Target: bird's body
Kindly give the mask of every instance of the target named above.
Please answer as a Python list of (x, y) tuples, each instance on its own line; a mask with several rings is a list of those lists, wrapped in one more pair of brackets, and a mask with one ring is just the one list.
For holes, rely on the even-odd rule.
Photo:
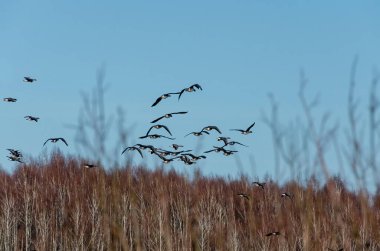
[(249, 196), (247, 194), (243, 193), (238, 193), (237, 195), (242, 198), (249, 200)]
[(183, 147), (183, 145), (173, 144), (171, 146), (174, 150), (178, 150), (178, 149)]
[(23, 156), (21, 152), (19, 150), (11, 149), (7, 149), (10, 153), (12, 156), (20, 158)]
[(141, 148), (139, 148), (135, 146), (130, 146), (132, 147), (127, 147), (123, 150), (121, 154), (125, 154), (123, 153), (127, 151), (131, 151), (133, 150), (138, 152), (143, 159), (143, 155), (140, 149)]
[(26, 120), (38, 122), (38, 120), (41, 118), (37, 117), (36, 117), (28, 115), (28, 116), (23, 117), (26, 119)]
[(236, 141), (229, 141), (231, 142), (226, 142), (228, 143), (223, 146), (226, 146), (231, 145), (231, 146), (236, 144), (239, 145), (246, 147), (248, 147), (248, 146)]
[(82, 166), (85, 167), (86, 169), (90, 169), (96, 167), (97, 167), (97, 166), (93, 164), (86, 163)]
[(281, 233), (277, 231), (273, 232), (271, 232), (266, 234), (267, 237), (273, 236), (277, 236), (281, 235)]
[(49, 141), (53, 143), (55, 143), (59, 141), (60, 139), (67, 147), (68, 145), (65, 139), (63, 138), (50, 138), (48, 139), (47, 139), (43, 145), (44, 147), (45, 145), (48, 141)]
[(188, 113), (187, 111), (185, 112), (175, 112), (166, 114), (150, 122), (153, 123), (154, 123), (164, 118), (170, 118), (175, 114), (184, 114)]
[(292, 199), (292, 195), (288, 194), (290, 193), (284, 192), (282, 194), (281, 192), (281, 197), (286, 198)]
[(190, 160), (195, 160), (206, 159), (206, 156), (203, 155), (197, 156), (190, 153), (184, 153), (180, 155), (184, 156), (188, 156), (192, 159)]
[(266, 183), (264, 182), (262, 183), (258, 182), (254, 182), (251, 184), (255, 184), (254, 185), (261, 188), (262, 189), (264, 189), (264, 187)]
[(242, 134), (245, 135), (252, 133), (251, 129), (255, 124), (255, 122), (246, 129), (245, 130), (241, 129), (231, 129), (231, 131), (238, 131)]
[(206, 131), (202, 131), (204, 130), (197, 132), (191, 132), (184, 136), (186, 137), (192, 134), (192, 135), (196, 136), (200, 136), (204, 134), (205, 133), (206, 134), (210, 134)]
[(8, 102), (15, 102), (18, 100), (15, 98), (7, 97), (9, 98), (4, 98), (3, 101)]
[(157, 134), (150, 134), (152, 135), (147, 135), (139, 137), (141, 139), (148, 138), (152, 139), (165, 138), (172, 140), (175, 140), (175, 138), (173, 138)]
[(228, 144), (230, 137), (219, 137), (218, 136), (217, 141), (224, 141), (222, 142), (226, 145), (224, 146), (228, 145)]
[(20, 163), (24, 163), (21, 161), (21, 157), (19, 157), (11, 155), (12, 156), (7, 156), (7, 158), (11, 161), (15, 161)]
[(183, 93), (186, 92), (195, 92), (196, 90), (197, 89), (202, 90), (202, 87), (198, 84), (194, 84), (189, 87), (182, 89), (179, 93), (178, 100), (179, 100)]
[(23, 79), (24, 82), (32, 83), (36, 81), (37, 81), (37, 79), (30, 77), (24, 77), (24, 81)]
[(207, 131), (216, 130), (220, 135), (221, 133), (220, 129), (216, 126), (207, 126), (203, 128), (202, 131)]
[(162, 95), (158, 98), (156, 100), (152, 105), (151, 107), (154, 107), (155, 106), (164, 99), (169, 98), (167, 97), (171, 97), (171, 95), (179, 94), (179, 92), (175, 93), (167, 93)]
[(150, 127), (146, 134), (147, 135), (149, 135), (150, 131), (154, 128), (155, 129), (159, 129), (163, 128), (164, 129), (172, 136), (172, 134), (168, 128), (167, 126), (159, 124), (155, 125), (154, 125)]

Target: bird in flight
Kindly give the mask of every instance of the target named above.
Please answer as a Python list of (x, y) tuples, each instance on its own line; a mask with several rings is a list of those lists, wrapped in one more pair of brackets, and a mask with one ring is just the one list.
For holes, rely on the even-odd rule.
[(202, 131), (207, 131), (216, 130), (220, 135), (221, 133), (220, 129), (216, 126), (207, 126), (203, 128)]
[(200, 136), (204, 134), (202, 133), (209, 134), (207, 131), (202, 131), (204, 130), (197, 132), (191, 132), (184, 136), (185, 137), (186, 137), (192, 134), (192, 135), (196, 136)]
[(171, 95), (179, 94), (179, 92), (175, 93), (166, 93), (162, 95), (158, 98), (156, 100), (152, 105), (151, 107), (153, 107), (157, 105), (160, 101), (169, 97), (171, 97)]
[(135, 146), (130, 146), (132, 147), (127, 147), (123, 150), (121, 154), (124, 154), (124, 152), (133, 150), (138, 151), (138, 152), (143, 159), (143, 155), (140, 149), (141, 148), (139, 148)]
[(229, 137), (219, 137), (218, 136), (217, 141), (223, 141), (226, 147), (226, 145), (227, 145), (229, 141), (227, 141), (231, 138)]
[(245, 130), (241, 129), (229, 129), (232, 131), (238, 131), (242, 133), (240, 134), (246, 135), (252, 133), (251, 129), (255, 124), (255, 122), (246, 129)]
[(15, 98), (7, 97), (9, 98), (4, 98), (3, 101), (8, 102), (15, 102), (18, 100)]
[(203, 155), (197, 156), (190, 153), (184, 153), (180, 155), (185, 156), (189, 156), (191, 159), (192, 160), (194, 161), (202, 159), (206, 159), (206, 156)]
[(198, 84), (194, 84), (189, 87), (183, 89), (179, 92), (178, 101), (182, 95), (185, 91), (188, 92), (195, 92), (197, 88), (198, 89), (202, 90), (202, 87)]
[(247, 194), (243, 193), (238, 193), (237, 195), (242, 198), (249, 200), (249, 196)]
[(11, 155), (12, 156), (7, 156), (7, 158), (11, 161), (16, 161), (20, 163), (24, 163), (25, 162), (21, 161), (21, 157), (19, 157)]
[(146, 134), (147, 136), (153, 128), (155, 129), (159, 129), (164, 128), (172, 137), (172, 133), (170, 131), (167, 126), (159, 124), (155, 125), (154, 125), (150, 127)]
[(264, 189), (264, 187), (266, 183), (264, 182), (262, 183), (258, 182), (254, 182), (251, 184), (255, 184), (254, 185), (261, 188), (262, 189)]
[(153, 139), (162, 138), (166, 138), (171, 140), (175, 140), (175, 138), (173, 138), (157, 134), (150, 134), (152, 135), (147, 135), (139, 137), (141, 139), (148, 138)]
[(40, 118), (28, 115), (28, 116), (23, 117), (26, 119), (26, 120), (38, 122), (38, 121)]
[(283, 193), (281, 193), (281, 197), (286, 198), (286, 197), (292, 199), (292, 197), (289, 193), (285, 192)]
[(12, 156), (20, 158), (23, 156), (21, 152), (19, 150), (11, 149), (7, 149), (10, 153)]
[(224, 147), (225, 146), (238, 144), (239, 145), (245, 146), (243, 147), (248, 147), (248, 146), (236, 141), (232, 141), (225, 143)]
[(53, 143), (55, 143), (59, 141), (60, 139), (67, 147), (68, 145), (65, 139), (63, 138), (50, 138), (48, 139), (47, 139), (43, 145), (44, 147), (45, 145), (48, 141), (49, 141)]
[(184, 112), (175, 112), (166, 114), (150, 122), (153, 123), (154, 123), (164, 118), (170, 118), (175, 114), (185, 114), (189, 112), (186, 111)]
[(37, 81), (37, 79), (30, 77), (24, 77), (24, 81), (23, 79), (24, 82), (33, 83), (35, 81)]
[(281, 233), (277, 231), (275, 232), (271, 232), (266, 234), (267, 237), (273, 236), (277, 236), (281, 235)]
[(179, 148), (183, 147), (183, 145), (173, 144), (171, 146), (174, 150), (178, 150)]
[(86, 163), (82, 166), (85, 167), (86, 169), (90, 169), (96, 167), (97, 167), (97, 166), (93, 164)]

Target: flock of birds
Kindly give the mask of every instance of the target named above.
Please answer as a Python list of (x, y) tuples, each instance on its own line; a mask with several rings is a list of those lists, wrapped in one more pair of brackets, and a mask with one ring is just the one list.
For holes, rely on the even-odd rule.
[[(167, 150), (149, 145), (141, 144), (139, 143), (132, 146), (125, 147), (121, 153), (122, 155), (128, 151), (136, 151), (143, 158), (144, 156), (143, 151), (147, 151), (149, 153), (158, 157), (165, 164), (169, 163), (175, 160), (181, 161), (187, 165), (193, 165), (199, 160), (208, 158), (204, 155), (197, 155), (190, 150), (179, 150), (185, 146), (174, 143), (169, 146), (174, 150)], [(168, 119), (178, 115), (183, 115), (189, 113), (186, 111), (168, 113), (151, 121), (154, 125), (150, 126), (145, 135), (138, 138), (141, 139), (155, 139), (164, 138), (170, 140), (175, 140), (169, 128), (164, 124), (154, 124), (163, 119)], [(249, 147), (248, 146), (237, 141), (233, 140), (230, 137), (220, 136), (216, 139), (224, 145), (218, 146), (213, 146), (213, 148), (204, 152), (205, 155), (213, 152), (220, 153), (226, 156), (232, 155), (238, 152), (237, 150), (227, 149), (227, 147), (237, 145), (245, 147)], [(203, 90), (199, 84), (194, 84), (177, 92), (166, 93), (158, 97), (150, 107), (154, 107), (164, 100), (175, 95), (178, 95), (178, 101), (183, 94), (195, 92), (198, 90)], [(194, 131), (187, 134), (184, 137), (191, 135), (198, 137), (205, 134), (208, 135), (213, 131), (217, 132), (221, 136), (222, 132), (216, 125), (209, 125), (204, 127), (199, 131)], [(23, 163), (22, 159), (23, 157), (21, 151), (13, 149), (7, 149), (9, 152), (9, 156), (7, 156), (10, 161), (15, 161)], [(252, 129), (255, 125), (255, 121), (245, 129), (230, 129), (230, 131), (235, 131), (245, 135), (253, 133)], [(58, 137), (56, 138), (48, 138), (43, 144), (44, 147), (48, 142), (55, 143), (61, 141), (68, 147), (68, 143), (63, 137)], [(266, 182), (259, 182), (255, 181), (252, 184), (263, 190), (265, 189)], [(37, 122), (40, 118), (29, 115), (23, 117), (27, 120)], [(155, 133), (151, 134), (153, 129), (156, 130), (163, 130), (171, 137)], [(281, 232), (277, 231), (266, 233), (266, 237), (275, 236), (280, 236)], [(31, 77), (24, 77), (23, 82), (32, 83), (38, 80)], [(250, 201), (249, 195), (245, 193), (237, 193), (237, 196)], [(286, 198), (291, 200), (293, 196), (286, 192), (281, 193), (282, 198)], [(6, 102), (16, 102), (17, 98), (7, 97), (2, 100)], [(85, 163), (83, 167), (91, 169), (97, 166), (93, 164)], [(337, 250), (339, 251), (343, 251), (343, 248)]]
[[(165, 164), (169, 163), (175, 160), (181, 161), (187, 165), (194, 165), (199, 160), (208, 158), (204, 155), (197, 155), (191, 150), (179, 150), (185, 146), (173, 143), (169, 146), (175, 150), (169, 150), (156, 147), (152, 145), (138, 144), (126, 147), (122, 152), (122, 154), (128, 151), (137, 151), (142, 158), (144, 157), (143, 152), (145, 150), (159, 158)], [(139, 139), (157, 139), (162, 138), (170, 140), (175, 140), (169, 128), (163, 124), (155, 124), (164, 119), (172, 118), (178, 115), (183, 115), (189, 113), (186, 111), (181, 111), (179, 112), (173, 112), (165, 114), (151, 121), (152, 125), (143, 136), (139, 137)], [(204, 152), (206, 154), (213, 152), (220, 152), (227, 157), (239, 151), (227, 149), (228, 146), (239, 145), (246, 147), (248, 146), (233, 140), (229, 137), (220, 136), (216, 139), (224, 144), (220, 146), (215, 146), (211, 149)], [(156, 106), (165, 99), (177, 95), (179, 100), (186, 93), (196, 92), (198, 90), (202, 90), (202, 87), (198, 84), (194, 84), (186, 88), (185, 88), (178, 92), (174, 92), (166, 93), (158, 97), (151, 106), (152, 107)], [(210, 135), (211, 132), (214, 131), (221, 135), (222, 131), (215, 125), (209, 125), (204, 127), (199, 131), (194, 131), (187, 134), (184, 137), (191, 135), (198, 137), (204, 135)], [(237, 131), (245, 135), (252, 133), (252, 128), (256, 123), (252, 123), (247, 129), (230, 129), (233, 131)], [(168, 135), (152, 133), (152, 129), (157, 130), (165, 131)]]
[[(8, 148), (9, 154), (7, 157), (10, 161), (15, 161), (21, 163), (25, 163), (22, 161), (23, 155), (20, 150), (17, 150)], [(50, 138), (45, 141), (43, 145), (43, 146), (47, 145), (45, 144), (50, 141), (50, 142), (55, 143), (59, 141), (62, 141), (67, 147), (68, 145), (65, 139), (61, 137), (57, 137), (59, 138)], [(40, 118), (34, 116), (28, 115), (24, 117), (26, 120), (31, 121), (37, 122)], [(23, 81), (27, 83), (33, 83), (37, 81), (37, 79), (30, 77), (26, 76), (28, 77), (24, 77)], [(17, 101), (17, 99), (12, 97), (6, 97), (8, 98), (3, 98), (3, 101), (13, 103)]]

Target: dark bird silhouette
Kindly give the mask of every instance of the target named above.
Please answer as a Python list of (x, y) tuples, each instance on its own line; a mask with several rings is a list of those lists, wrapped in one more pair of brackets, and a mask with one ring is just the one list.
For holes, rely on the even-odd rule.
[(3, 101), (8, 102), (15, 102), (18, 100), (15, 98), (7, 97), (9, 98), (3, 98)]
[(204, 134), (202, 133), (209, 134), (207, 131), (202, 131), (204, 130), (197, 132), (191, 132), (184, 136), (185, 137), (186, 137), (192, 134), (192, 135), (196, 136), (200, 136)]
[(167, 93), (162, 95), (158, 98), (156, 100), (152, 105), (151, 107), (153, 107), (157, 105), (160, 101), (169, 97), (171, 97), (171, 95), (179, 94), (179, 92), (175, 93)]
[(67, 147), (68, 145), (65, 139), (63, 138), (50, 138), (48, 139), (47, 139), (43, 145), (44, 147), (45, 145), (48, 141), (49, 141), (53, 143), (55, 143), (59, 141), (60, 139)]
[(24, 81), (23, 79), (24, 82), (33, 83), (35, 81), (37, 81), (37, 79), (30, 77), (24, 77)]
[(292, 199), (292, 195), (288, 194), (290, 193), (283, 192), (285, 193), (281, 193), (281, 197), (285, 198), (289, 198)]
[(205, 153), (216, 152), (220, 152), (226, 149), (222, 148), (224, 147), (220, 147), (212, 146), (215, 148), (204, 152)]
[(228, 144), (230, 137), (219, 137), (218, 136), (217, 141), (224, 141), (222, 142), (226, 145), (225, 146)]
[(255, 184), (254, 185), (261, 188), (262, 189), (264, 189), (264, 187), (266, 183), (264, 182), (262, 183), (258, 182), (254, 182), (251, 184)]
[(238, 193), (237, 195), (241, 197), (242, 198), (249, 200), (249, 196), (247, 194), (243, 193)]
[(85, 167), (86, 169), (90, 169), (96, 167), (97, 167), (97, 166), (93, 164), (86, 163), (82, 166)]
[(179, 93), (178, 100), (179, 100), (183, 93), (186, 92), (195, 92), (197, 88), (198, 89), (202, 90), (202, 87), (198, 84), (194, 84), (190, 86), (190, 87), (182, 89)]
[(246, 135), (252, 133), (251, 129), (255, 124), (255, 122), (246, 129), (245, 130), (241, 129), (229, 129), (232, 131), (238, 131), (242, 133), (240, 134)]
[(273, 236), (277, 236), (281, 235), (281, 233), (277, 231), (275, 232), (271, 232), (266, 234), (267, 237)]
[(157, 149), (151, 145), (144, 145), (140, 144), (136, 144), (133, 146), (140, 148), (138, 149), (143, 150), (148, 149), (148, 150), (151, 154), (156, 153)]
[(148, 138), (152, 139), (165, 138), (172, 140), (175, 140), (175, 138), (173, 138), (157, 134), (150, 134), (152, 135), (147, 135), (139, 137), (141, 139)]
[(23, 156), (21, 152), (19, 150), (11, 149), (7, 149), (10, 153), (12, 156), (20, 158)]
[(207, 159), (205, 158), (207, 157), (203, 155), (197, 156), (190, 153), (184, 153), (180, 155), (184, 156), (188, 156), (193, 160)]
[(173, 144), (171, 146), (174, 150), (178, 150), (179, 148), (183, 147), (183, 145)]
[(157, 155), (160, 159), (162, 159), (164, 164), (167, 164), (178, 158), (180, 157), (174, 157), (169, 159), (164, 157), (165, 156)]
[(21, 161), (21, 157), (17, 157), (12, 155), (11, 156), (7, 156), (7, 158), (11, 161), (15, 161), (20, 163), (24, 163), (25, 162)]
[(207, 131), (216, 130), (220, 135), (221, 133), (220, 129), (216, 126), (207, 126), (203, 128), (202, 131)]
[(170, 118), (175, 114), (184, 114), (188, 113), (187, 111), (185, 112), (175, 112), (166, 114), (150, 122), (153, 123), (154, 123), (164, 118)]
[(172, 134), (168, 128), (167, 126), (158, 124), (156, 125), (154, 125), (150, 127), (146, 134), (147, 135), (148, 135), (150, 131), (154, 128), (155, 129), (159, 129), (164, 128), (172, 137)]
[(37, 117), (36, 117), (28, 115), (28, 116), (23, 117), (26, 119), (26, 120), (38, 122), (38, 120), (41, 118)]
[(236, 141), (231, 141), (226, 143), (224, 143), (226, 144), (222, 147), (230, 145), (236, 145), (234, 144), (245, 146), (243, 147), (248, 147), (248, 146)]
[(139, 148), (135, 146), (130, 146), (132, 147), (127, 147), (123, 150), (121, 154), (125, 154), (123, 153), (127, 151), (133, 151), (131, 150), (137, 151), (138, 151), (138, 152), (141, 156), (143, 159), (143, 155), (140, 149), (141, 148)]

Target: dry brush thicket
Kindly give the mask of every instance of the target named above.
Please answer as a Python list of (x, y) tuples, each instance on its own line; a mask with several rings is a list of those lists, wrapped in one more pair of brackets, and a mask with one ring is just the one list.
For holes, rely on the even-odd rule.
[[(20, 165), (13, 174), (1, 173), (0, 180), (2, 189), (0, 193), (0, 250), (326, 250), (330, 248), (336, 249), (343, 247), (347, 250), (380, 250), (380, 193), (370, 198), (362, 193), (354, 193), (347, 190), (339, 179), (331, 179), (322, 187), (313, 177), (303, 186), (290, 182), (281, 187), (268, 180), (264, 190), (255, 186), (244, 176), (237, 180), (230, 180), (222, 178), (207, 178), (194, 171), (194, 178), (190, 179), (174, 171), (161, 168), (151, 170), (141, 167), (125, 167), (108, 171), (99, 168), (83, 169), (80, 162), (55, 153), (48, 162)], [(295, 196), (291, 199), (279, 196), (284, 190)], [(271, 231), (281, 231), (281, 236), (265, 237)], [(240, 191), (249, 195), (249, 200), (236, 196)]]

